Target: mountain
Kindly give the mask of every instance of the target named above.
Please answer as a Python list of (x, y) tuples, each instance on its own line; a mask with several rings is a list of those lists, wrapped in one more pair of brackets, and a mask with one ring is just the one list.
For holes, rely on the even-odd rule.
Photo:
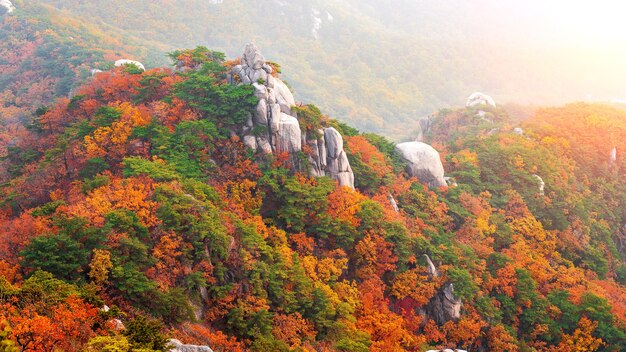
[(418, 122), (423, 142), (396, 145), (380, 135), (365, 133), (325, 116), (315, 105), (294, 103), (276, 63), (268, 62), (254, 45), (248, 45), (240, 59), (226, 61), (224, 54), (201, 47), (171, 52), (172, 68), (141, 69), (137, 64), (104, 67), (71, 92), (40, 109), (8, 146), (1, 163), (0, 282), (0, 345), (6, 350), (166, 351), (169, 337), (212, 351), (413, 351), (449, 347), (485, 351), (566, 350), (615, 351), (626, 349), (626, 290), (624, 189), (626, 112), (602, 105), (576, 104), (541, 110), (521, 123), (481, 94), (464, 109), (444, 110)]
[[(538, 71), (531, 65), (512, 69), (499, 64), (504, 56), (516, 54), (501, 42), (527, 43), (512, 34), (501, 7), (483, 11), (492, 2), (336, 1), (101, 1), (11, 1), (15, 9), (0, 18), (0, 351), (416, 351), (450, 348), (478, 351), (626, 351), (626, 191), (625, 186), (626, 112), (612, 105), (578, 103), (544, 109), (499, 103), (529, 94), (517, 75), (529, 71), (527, 86), (551, 92), (572, 82), (555, 80), (549, 68)], [(398, 143), (370, 131), (379, 130), (397, 140), (410, 135), (420, 141)], [(477, 92), (466, 102), (468, 93), (486, 87), (493, 97)], [(532, 37), (543, 29), (537, 25), (523, 34)]]
[[(602, 37), (594, 37), (594, 25), (583, 31), (577, 24), (563, 23), (570, 14), (541, 1), (525, 3), (485, 0), (470, 3), (463, 1), (364, 1), (342, 0), (291, 1), (265, 0), (251, 2), (238, 0), (210, 1), (191, 0), (169, 1), (70, 1), (41, 0), (37, 1), (15, 1), (17, 15), (35, 11), (42, 6), (55, 13), (83, 21), (106, 35), (115, 35), (126, 44), (144, 48), (134, 57), (153, 67), (168, 64), (162, 52), (202, 45), (224, 52), (231, 58), (239, 55), (245, 43), (252, 41), (263, 48), (266, 56), (284, 66), (286, 79), (300, 100), (315, 101), (331, 116), (354, 125), (360, 129), (383, 134), (395, 140), (412, 137), (405, 126), (442, 108), (461, 105), (472, 91), (486, 91), (499, 101), (538, 105), (552, 104), (585, 99), (590, 95), (597, 99), (623, 98), (621, 84), (626, 76), (622, 63), (626, 55)], [(580, 10), (580, 21), (592, 21), (598, 11), (609, 12), (609, 5)], [(572, 45), (572, 36), (561, 34), (564, 28), (573, 30), (582, 44)], [(580, 5), (570, 4), (569, 9), (576, 9)]]

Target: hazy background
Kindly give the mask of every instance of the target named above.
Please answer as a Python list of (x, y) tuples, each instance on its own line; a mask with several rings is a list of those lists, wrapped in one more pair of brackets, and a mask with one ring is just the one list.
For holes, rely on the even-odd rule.
[(497, 102), (541, 105), (583, 100), (606, 101), (626, 99), (626, 6), (617, 1), (588, 1), (436, 0), (428, 1), (406, 0), (222, 0), (122, 0), (100, 1), (70, 0), (43, 0), (30, 2), (16, 1), (18, 7), (36, 3), (45, 3), (74, 16), (79, 16), (104, 31), (117, 34), (138, 47), (137, 58), (145, 61), (149, 67), (166, 63), (163, 51), (202, 45), (225, 52), (232, 58), (239, 56), (245, 43), (252, 41), (259, 45), (267, 58), (282, 64), (285, 78), (296, 91), (298, 99), (319, 105), (324, 111), (361, 129), (379, 132), (396, 139), (406, 138), (415, 119), (442, 108), (462, 105), (470, 92), (479, 91), (492, 95)]

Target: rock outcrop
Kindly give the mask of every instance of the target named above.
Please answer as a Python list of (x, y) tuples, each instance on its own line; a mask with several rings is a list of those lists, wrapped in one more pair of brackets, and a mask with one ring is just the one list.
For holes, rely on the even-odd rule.
[(408, 163), (406, 170), (411, 177), (416, 177), (422, 182), (428, 184), (429, 187), (442, 187), (447, 185), (444, 176), (444, 169), (438, 152), (429, 145), (421, 142), (406, 142), (395, 145), (395, 150), (398, 155)]
[[(438, 324), (442, 325), (449, 321), (457, 321), (461, 315), (462, 301), (454, 295), (453, 283), (446, 283), (435, 295), (429, 302), (424, 309), (424, 313)], [(435, 266), (428, 255), (424, 255), (427, 261), (428, 274), (432, 278), (437, 278), (439, 274)]]
[(429, 133), (434, 123), (435, 117), (435, 115), (430, 115), (430, 116), (419, 118), (418, 123), (416, 134), (415, 141), (422, 142), (424, 141), (425, 137), (425, 135)]
[(16, 9), (15, 7), (10, 0), (0, 0), (0, 6), (5, 8), (6, 12), (7, 13), (11, 13)]
[(248, 44), (245, 48), (240, 64), (232, 68), (228, 76), (228, 81), (232, 84), (248, 84), (253, 86), (255, 90), (255, 95), (259, 100), (257, 107), (247, 123), (239, 132), (245, 145), (259, 153), (276, 155), (282, 153), (288, 153), (291, 157), (292, 166), (297, 170), (300, 166), (296, 154), (301, 151), (303, 145), (307, 145), (311, 151), (308, 156), (310, 167), (310, 172), (314, 177), (328, 176), (338, 181), (340, 185), (354, 188), (354, 175), (343, 147), (343, 139), (340, 133), (332, 127), (320, 129), (314, 133), (303, 133), (296, 114), (292, 109), (296, 104), (294, 96), (285, 83), (273, 75), (273, 68), (267, 62), (257, 47), (253, 44)]
[(399, 211), (399, 208), (395, 199), (391, 193), (388, 193), (388, 199), (390, 203), (390, 204), (396, 213), (400, 212)]
[(348, 186), (354, 189), (354, 175), (343, 147), (343, 139), (340, 133), (334, 128), (331, 127), (324, 130), (324, 137), (327, 154), (327, 163), (326, 170), (330, 177), (338, 181), (340, 185)]
[(516, 127), (515, 129), (514, 127), (513, 133), (519, 136), (523, 136), (524, 134), (524, 130), (522, 128), (518, 127)]
[(214, 352), (211, 348), (207, 346), (189, 345), (184, 344), (180, 341), (176, 339), (170, 339), (167, 345), (171, 347), (170, 348), (169, 352)]
[(454, 178), (450, 177), (444, 177), (444, 179), (448, 187), (457, 187), (458, 185), (458, 184)]
[(126, 65), (134, 65), (138, 68), (145, 71), (145, 67), (141, 62), (133, 60), (125, 59), (119, 59), (121, 60), (117, 60), (114, 65), (117, 67), (123, 66)]
[(474, 107), (484, 105), (493, 106), (491, 107), (496, 107), (496, 104), (494, 99), (490, 96), (486, 94), (479, 92), (473, 92), (468, 98), (466, 103), (466, 107)]

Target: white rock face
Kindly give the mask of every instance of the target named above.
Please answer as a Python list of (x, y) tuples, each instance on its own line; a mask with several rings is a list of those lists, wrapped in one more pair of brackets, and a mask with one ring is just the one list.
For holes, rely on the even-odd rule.
[(289, 89), (285, 84), (285, 83), (276, 78), (274, 83), (276, 95), (276, 101), (279, 105), (281, 109), (284, 113), (291, 114), (291, 107), (296, 105), (293, 95)]
[(399, 211), (399, 208), (395, 199), (391, 193), (388, 193), (388, 199), (390, 203), (390, 204), (396, 213), (400, 212)]
[(313, 8), (312, 12), (313, 24), (312, 30), (312, 34), (315, 39), (319, 39), (319, 31), (321, 27), (323, 21), (321, 17), (320, 18), (321, 12)]
[(334, 128), (331, 127), (324, 130), (324, 135), (327, 153), (327, 171), (330, 177), (338, 181), (341, 186), (347, 186), (354, 189), (354, 175), (343, 147), (343, 139), (340, 133)]
[(141, 62), (133, 60), (125, 59), (120, 59), (115, 62), (115, 66), (118, 67), (126, 65), (133, 64), (135, 65), (140, 69), (145, 71), (145, 67)]
[(515, 129), (514, 127), (513, 133), (520, 136), (524, 135), (524, 130), (522, 128), (518, 127), (516, 127)]
[(276, 150), (278, 153), (285, 152), (292, 153), (301, 150), (301, 132), (298, 120), (294, 117), (281, 112), (278, 127), (278, 132), (276, 135), (277, 140), (276, 143)]
[(0, 6), (4, 7), (5, 8), (7, 13), (11, 13), (16, 9), (15, 7), (10, 0), (0, 0)]
[[(271, 75), (273, 70), (259, 50), (254, 44), (246, 44), (240, 65), (235, 66), (228, 75), (228, 81), (232, 84), (249, 84), (255, 88), (255, 96), (260, 100), (250, 120), (240, 131), (245, 145), (257, 152), (272, 154), (287, 152), (292, 156), (292, 166), (297, 169), (301, 166), (294, 154), (302, 150), (303, 145), (309, 146), (312, 151), (308, 157), (311, 168), (310, 172), (314, 177), (328, 176), (338, 181), (340, 185), (354, 188), (354, 176), (343, 148), (343, 140), (340, 134), (333, 128), (322, 129), (315, 133), (303, 134), (298, 120), (292, 108), (296, 105), (295, 98), (287, 85), (278, 78)], [(253, 129), (257, 130), (253, 135)]]
[(466, 107), (473, 107), (483, 105), (487, 105), (491, 106), (496, 107), (496, 104), (494, 99), (490, 96), (486, 94), (479, 92), (474, 92), (468, 98), (466, 103)]
[(439, 273), (434, 264), (430, 258), (427, 254), (424, 254), (425, 260), (426, 258), (428, 271), (429, 276), (436, 278), (439, 277)]
[(429, 187), (442, 187), (447, 185), (444, 178), (444, 169), (438, 152), (429, 145), (421, 142), (406, 142), (395, 145), (395, 150), (398, 155), (408, 163), (406, 170), (411, 177), (416, 177), (422, 182), (428, 184)]
[(168, 345), (172, 348), (168, 351), (171, 352), (214, 352), (211, 348), (207, 346), (187, 345), (176, 339), (170, 339), (168, 343)]

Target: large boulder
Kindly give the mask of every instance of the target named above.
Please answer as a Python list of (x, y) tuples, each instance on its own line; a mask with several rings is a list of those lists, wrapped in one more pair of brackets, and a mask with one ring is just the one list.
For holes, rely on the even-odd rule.
[(16, 9), (15, 7), (10, 0), (0, 0), (0, 6), (5, 8), (6, 12), (7, 13), (11, 13)]
[(468, 98), (466, 103), (466, 107), (474, 107), (484, 105), (495, 107), (496, 107), (496, 104), (494, 99), (490, 96), (486, 94), (479, 92), (473, 92)]
[(420, 142), (406, 142), (395, 145), (395, 150), (398, 155), (408, 163), (406, 169), (407, 173), (412, 177), (416, 177), (422, 182), (428, 184), (429, 187), (440, 187), (447, 186), (444, 176), (444, 169), (439, 154), (434, 148), (427, 144)]
[(145, 71), (145, 67), (141, 62), (133, 60), (125, 59), (119, 59), (121, 60), (117, 60), (114, 65), (117, 67), (128, 65), (134, 65), (138, 68), (144, 71)]
[(290, 154), (293, 154), (301, 150), (301, 133), (299, 121), (294, 117), (281, 112), (278, 127), (278, 131), (276, 135), (276, 151), (279, 153), (286, 152)]

